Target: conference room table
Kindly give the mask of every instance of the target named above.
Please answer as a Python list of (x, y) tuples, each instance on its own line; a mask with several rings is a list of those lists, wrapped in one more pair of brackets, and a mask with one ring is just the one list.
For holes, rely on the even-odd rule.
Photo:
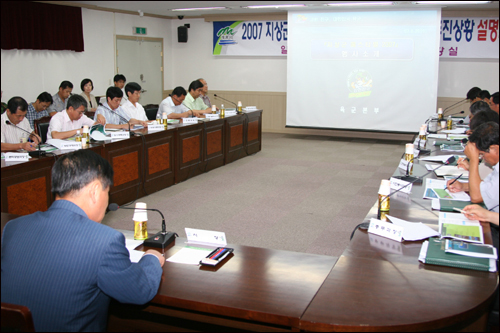
[[(113, 185), (110, 190), (110, 201), (121, 205), (145, 196), (242, 158), (261, 151), (262, 119), (262, 109), (210, 121), (205, 121), (194, 124), (169, 124), (167, 130), (150, 132), (146, 129), (135, 130), (129, 139), (101, 141), (92, 141), (86, 149), (92, 150), (110, 162), (114, 171)], [(11, 162), (1, 161), (1, 212), (23, 215), (48, 209), (54, 199), (51, 193), (51, 170), (56, 159), (68, 151), (56, 150), (46, 157), (32, 158), (27, 162)]]

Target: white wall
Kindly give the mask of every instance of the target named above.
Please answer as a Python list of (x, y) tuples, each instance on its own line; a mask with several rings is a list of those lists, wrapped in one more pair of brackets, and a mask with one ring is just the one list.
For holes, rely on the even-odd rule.
[[(87, 76), (93, 80), (95, 87), (94, 95), (103, 95), (111, 82), (115, 72), (115, 35), (125, 35), (132, 36), (132, 26), (148, 27), (148, 37), (164, 38), (164, 89), (171, 89), (179, 85), (187, 88), (192, 80), (202, 77), (208, 81), (209, 88), (215, 90), (286, 92), (286, 57), (212, 57), (212, 23), (199, 19), (170, 20), (132, 15), (82, 9), (85, 51), (80, 53), (67, 51), (1, 50), (1, 87), (4, 92), (3, 101), (7, 101), (13, 96), (20, 95), (26, 98), (28, 102), (34, 101), (40, 92), (47, 91), (52, 94), (56, 92), (61, 81), (70, 80), (75, 85), (74, 92), (80, 93), (80, 81)], [(461, 61), (445, 60), (440, 62), (438, 96), (463, 98), (470, 87), (475, 86), (494, 92), (499, 90), (498, 61)], [(177, 27), (190, 22), (191, 27), (188, 31), (188, 43), (177, 43)]]

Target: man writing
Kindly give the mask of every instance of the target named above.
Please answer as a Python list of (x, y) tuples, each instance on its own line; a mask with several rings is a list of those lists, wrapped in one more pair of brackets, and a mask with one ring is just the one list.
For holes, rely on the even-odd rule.
[(139, 124), (145, 127), (149, 126), (146, 121), (143, 121), (132, 118), (120, 107), (120, 103), (122, 99), (123, 95), (122, 90), (117, 87), (110, 87), (107, 89), (106, 96), (107, 101), (102, 105), (98, 107), (95, 113), (94, 120), (98, 121), (98, 116), (101, 115), (105, 117), (106, 123), (106, 127), (108, 128), (129, 129), (129, 125)]
[(60, 112), (65, 109), (66, 109), (67, 105), (67, 101), (72, 92), (73, 86), (73, 84), (69, 81), (63, 81), (60, 85), (59, 90), (57, 93), (52, 96), (53, 100), (53, 102), (49, 108), (48, 107), (48, 111), (51, 116), (55, 115), (56, 112)]
[[(464, 151), (465, 155), (469, 158), (469, 183), (454, 182), (452, 185), (453, 180), (448, 181), (448, 189), (452, 192), (469, 191), (472, 203), (479, 203), (484, 202), (487, 208), (498, 213), (499, 195), (499, 125), (494, 122), (488, 122), (482, 124), (473, 131), (469, 138), (469, 142)], [(481, 157), (489, 165), (493, 167), (493, 171), (482, 182), (479, 173), (479, 164)]]
[[(33, 132), (33, 130), (28, 121), (25, 117), (27, 113), (28, 104), (22, 97), (13, 97), (8, 102), (7, 108), (6, 112), (1, 115), (1, 151), (6, 151), (24, 149), (28, 151), (32, 151), (36, 150), (36, 147), (41, 141), (40, 137)], [(28, 139), (32, 141), (30, 143)]]
[(168, 119), (173, 119), (186, 118), (196, 114), (191, 110), (190, 110), (183, 104), (182, 104), (185, 99), (187, 93), (185, 89), (179, 86), (175, 88), (172, 92), (171, 96), (168, 97), (161, 102), (157, 113), (157, 117), (163, 118), (163, 113), (166, 113)]
[(86, 125), (90, 127), (97, 123), (105, 124), (105, 118), (101, 115), (98, 116), (96, 122), (89, 118), (83, 114), (87, 107), (87, 103), (83, 96), (79, 95), (73, 95), (68, 100), (67, 109), (56, 114), (50, 121), (49, 128), (47, 134), (47, 139), (66, 139), (75, 136), (79, 130), (81, 131), (83, 126)]
[(125, 91), (127, 95), (128, 99), (121, 107), (130, 118), (136, 119), (140, 121), (148, 121), (145, 111), (143, 107), (139, 102), (141, 94), (141, 86), (134, 82), (130, 82), (125, 87)]
[(203, 83), (198, 80), (194, 80), (189, 87), (189, 92), (186, 96), (185, 100), (183, 102), (184, 105), (195, 113), (195, 115), (200, 115), (206, 113), (211, 113), (211, 107), (205, 104), (201, 98), (199, 98), (202, 92), (203, 87)]
[(111, 297), (125, 303), (143, 304), (151, 300), (157, 293), (161, 279), (164, 257), (156, 250), (148, 250), (138, 263), (131, 263), (123, 234), (101, 223), (108, 205), (109, 190), (113, 182), (113, 170), (109, 163), (91, 150), (80, 150), (62, 156), (56, 161), (52, 170), (52, 191), (56, 200), (46, 212), (37, 212), (11, 221), (5, 226), (2, 241), (1, 302), (25, 305), (31, 310), (36, 331), (102, 331), (106, 329), (108, 308)]
[(35, 120), (45, 117), (49, 117), (50, 115), (46, 109), (52, 104), (53, 100), (51, 95), (47, 92), (43, 92), (38, 96), (36, 101), (28, 105), (28, 110), (26, 116), (32, 128), (35, 128), (34, 123)]

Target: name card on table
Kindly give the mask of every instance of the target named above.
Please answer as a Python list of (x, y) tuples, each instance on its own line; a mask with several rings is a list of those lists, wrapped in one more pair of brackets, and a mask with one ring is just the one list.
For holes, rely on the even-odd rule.
[(403, 227), (387, 222), (372, 218), (367, 232), (377, 235), (394, 240), (400, 242), (402, 241)]
[(415, 139), (414, 143), (413, 143), (416, 148), (416, 149), (420, 149), (425, 148), (426, 142), (426, 140), (421, 140), (417, 138), (418, 139)]
[(81, 142), (77, 142), (65, 141), (58, 148), (61, 150), (77, 150), (82, 148), (82, 146)]
[(398, 167), (400, 168), (398, 169), (406, 170), (404, 171), (411, 169), (413, 163), (405, 160), (403, 159), (401, 159), (400, 163)]
[(111, 132), (111, 138), (112, 140), (121, 139), (126, 139), (130, 138), (130, 133), (127, 131), (118, 131), (116, 132)]
[(163, 124), (151, 124), (149, 125), (148, 126), (148, 132), (153, 132), (165, 130), (165, 128)]
[(220, 115), (218, 114), (205, 114), (205, 117), (210, 120), (215, 120), (220, 119)]
[(400, 192), (410, 194), (412, 189), (413, 184), (409, 185), (407, 185), (411, 183), (400, 179), (399, 179), (391, 177), (390, 180), (390, 185), (391, 189), (398, 190), (400, 190)]
[(227, 245), (226, 237), (224, 232), (211, 231), (199, 229), (185, 228), (186, 235), (188, 240), (188, 243), (193, 244), (218, 247), (222, 245), (222, 247)]
[(7, 152), (3, 155), (5, 156), (5, 161), (8, 162), (13, 162), (11, 161), (18, 162), (29, 161), (29, 154), (27, 153), (17, 153)]
[(195, 118), (182, 118), (183, 125), (184, 124), (197, 124), (198, 122), (198, 118), (194, 117)]
[(226, 117), (230, 116), (233, 116), (237, 114), (237, 111), (235, 110), (227, 110), (225, 111), (225, 115)]

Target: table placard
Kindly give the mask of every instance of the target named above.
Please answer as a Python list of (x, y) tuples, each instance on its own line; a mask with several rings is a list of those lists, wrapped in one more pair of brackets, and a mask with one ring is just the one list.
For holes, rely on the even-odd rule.
[(407, 185), (411, 183), (400, 179), (399, 179), (391, 177), (390, 180), (391, 185), (391, 189), (396, 190), (400, 190), (400, 192), (408, 194), (410, 194), (412, 189), (413, 184), (409, 185)]
[(165, 130), (165, 128), (163, 124), (151, 124), (149, 125), (148, 126), (148, 132), (153, 132)]
[(182, 118), (183, 125), (184, 124), (197, 124), (198, 122), (198, 118), (194, 117), (195, 118)]
[(232, 111), (234, 110), (226, 110), (225, 112), (225, 116), (233, 116), (237, 114), (237, 111), (236, 110)]
[(73, 142), (67, 141), (63, 143), (62, 143), (59, 148), (61, 150), (77, 150), (82, 148), (81, 142)]
[(185, 231), (189, 244), (194, 244), (210, 246), (218, 247), (221, 246), (226, 246), (227, 244), (225, 233), (223, 232), (212, 231), (199, 229), (185, 228)]
[(121, 139), (126, 139), (130, 138), (130, 133), (127, 131), (120, 131), (118, 132), (111, 132), (111, 138), (112, 140)]
[(7, 152), (5, 153), (4, 154), (6, 163), (7, 162), (20, 162), (29, 161), (29, 154), (27, 153), (19, 153)]
[(426, 144), (426, 140), (416, 139), (415, 138), (414, 145), (416, 147), (418, 148), (416, 149), (421, 149), (425, 148)]
[[(403, 170), (405, 171), (411, 169), (413, 163), (405, 160), (403, 159), (401, 159), (400, 163), (398, 167), (398, 168)], [(408, 165), (409, 164), (411, 165)]]
[(205, 117), (210, 120), (215, 120), (220, 119), (220, 115), (218, 114), (205, 114)]
[(372, 218), (367, 232), (377, 235), (394, 240), (400, 242), (402, 241), (403, 227), (395, 225), (391, 223), (386, 222), (376, 219)]

